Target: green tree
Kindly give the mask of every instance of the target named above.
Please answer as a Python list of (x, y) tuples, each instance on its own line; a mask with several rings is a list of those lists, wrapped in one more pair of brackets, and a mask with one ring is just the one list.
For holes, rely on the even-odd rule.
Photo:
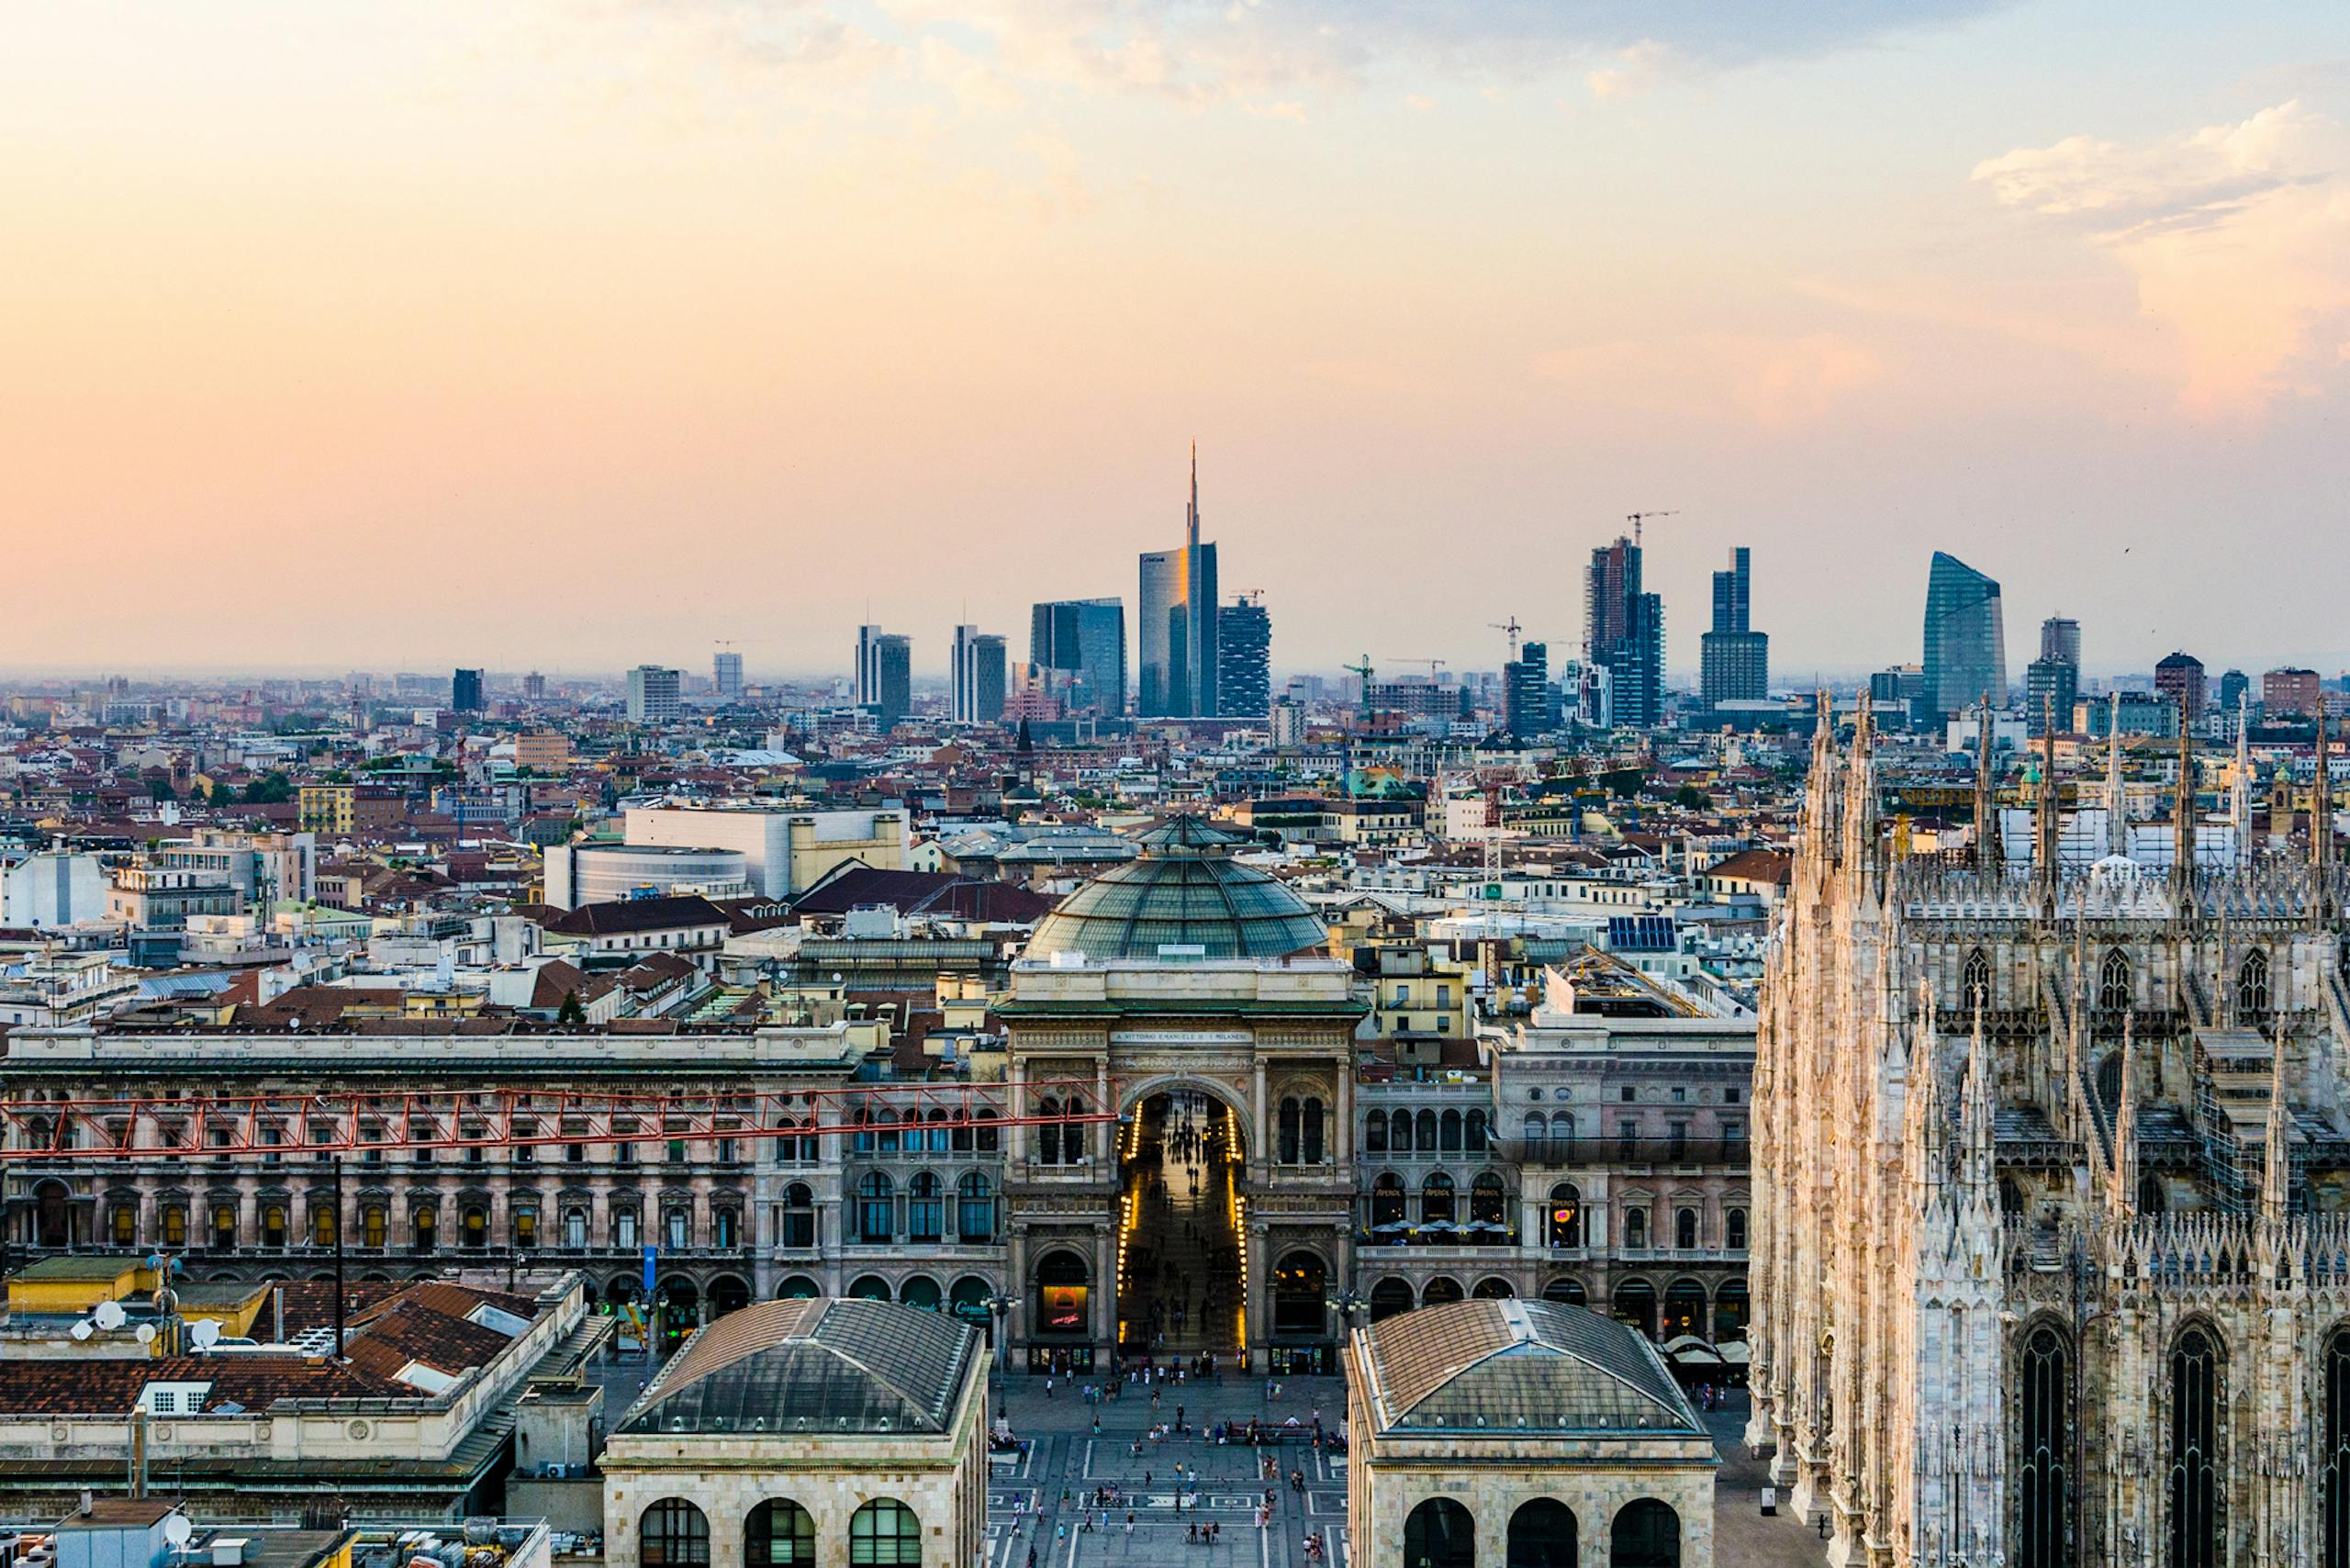
[(560, 1025), (570, 1026), (584, 1025), (587, 1022), (585, 1009), (578, 993), (575, 989), (565, 991), (556, 1015), (556, 1022)]
[(1709, 810), (1711, 803), (1710, 797), (1705, 790), (1693, 784), (1683, 784), (1675, 793), (1674, 801), (1677, 806), (1691, 810)]
[(282, 772), (271, 771), (253, 780), (247, 786), (244, 798), (247, 803), (259, 805), (282, 803), (294, 798), (294, 788), (290, 779)]

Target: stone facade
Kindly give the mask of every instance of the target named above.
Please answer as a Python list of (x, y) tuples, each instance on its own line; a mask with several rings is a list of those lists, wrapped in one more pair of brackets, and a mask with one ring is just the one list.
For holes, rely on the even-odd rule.
[[(1880, 1564), (2210, 1564), (2350, 1562), (2350, 1134), (2340, 1073), (2350, 1025), (2343, 972), (2343, 888), (2325, 836), (2304, 857), (2250, 857), (2248, 801), (2239, 789), (2223, 834), (2175, 809), (2169, 832), (2058, 812), (2047, 755), (2015, 843), (1989, 834), (1968, 866), (1913, 866), (1893, 853), (1865, 709), (1849, 748), (1822, 730), (1812, 762), (1794, 877), (1766, 976), (1756, 1066), (1753, 1427), (1796, 1507), (1831, 1521), (1830, 1562)], [(1988, 770), (1977, 784), (1977, 821), (1993, 821)]]

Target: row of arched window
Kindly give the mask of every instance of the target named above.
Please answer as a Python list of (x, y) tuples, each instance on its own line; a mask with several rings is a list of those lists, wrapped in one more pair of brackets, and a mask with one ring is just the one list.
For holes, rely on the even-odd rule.
[[(1579, 1522), (1571, 1507), (1553, 1497), (1530, 1499), (1514, 1511), (1507, 1528), (1505, 1568), (1580, 1568)], [(1405, 1518), (1403, 1568), (1476, 1568), (1475, 1520), (1469, 1507), (1452, 1498), (1430, 1498), (1417, 1505)], [(1677, 1512), (1658, 1498), (1634, 1499), (1617, 1511), (1608, 1527), (1607, 1568), (1680, 1568), (1681, 1531)]]
[[(1463, 1228), (1457, 1185), (1451, 1176), (1440, 1170), (1427, 1175), (1419, 1185), (1416, 1225), (1421, 1227), (1465, 1229), (1472, 1239), (1498, 1240), (1509, 1230), (1507, 1189), (1498, 1174), (1485, 1171), (1472, 1181)], [(1585, 1208), (1577, 1186), (1561, 1182), (1551, 1189), (1544, 1226), (1548, 1245), (1558, 1249), (1588, 1246)], [(1370, 1198), (1370, 1223), (1374, 1238), (1391, 1238), (1414, 1226), (1410, 1197), (1401, 1177), (1390, 1171), (1375, 1178)], [(1696, 1205), (1682, 1204), (1672, 1208), (1669, 1246), (1677, 1250), (1695, 1250), (1705, 1246), (1702, 1212)], [(1627, 1200), (1621, 1207), (1620, 1247), (1639, 1251), (1651, 1246), (1650, 1206), (1643, 1201)], [(1724, 1208), (1721, 1247), (1737, 1252), (1748, 1247), (1748, 1213), (1741, 1205)]]
[[(901, 1200), (890, 1176), (873, 1170), (860, 1179), (854, 1200), (852, 1237), (856, 1241), (873, 1245), (895, 1242), (985, 1244), (995, 1239), (997, 1202), (990, 1178), (978, 1171), (966, 1172), (957, 1182), (951, 1216), (945, 1184), (936, 1173), (921, 1170), (907, 1181)], [(807, 1190), (796, 1184), (789, 1196), (795, 1200)], [(809, 1215), (808, 1233), (813, 1245), (813, 1214)], [(795, 1208), (787, 1203), (787, 1229)]]
[(1283, 1096), (1277, 1109), (1276, 1158), (1278, 1163), (1320, 1165), (1325, 1159), (1325, 1107), (1319, 1097)]
[[(559, 1204), (552, 1234), (540, 1202), (519, 1195), (509, 1196), (502, 1236), (493, 1231), (493, 1207), (487, 1199), (460, 1199), (454, 1205), (454, 1244), (463, 1249), (486, 1249), (496, 1244), (526, 1251), (552, 1246), (576, 1251), (602, 1245), (627, 1251), (643, 1244), (642, 1209), (633, 1203), (610, 1205), (606, 1239), (598, 1239), (590, 1203)], [(255, 1207), (252, 1230), (246, 1231), (241, 1203), (221, 1198), (204, 1206), (201, 1244), (212, 1251), (231, 1251), (246, 1246), (274, 1249), (298, 1245), (330, 1249), (336, 1244), (339, 1217), (330, 1194), (313, 1193), (300, 1209), (293, 1199), (265, 1196)], [(421, 1254), (444, 1246), (441, 1201), (437, 1193), (410, 1197), (403, 1214), (390, 1199), (363, 1198), (355, 1208), (350, 1245), (376, 1250), (402, 1247)], [(745, 1244), (741, 1209), (733, 1204), (713, 1204), (703, 1233), (688, 1203), (670, 1200), (658, 1204), (659, 1238), (669, 1250), (680, 1251), (704, 1244), (728, 1251)], [(175, 1249), (189, 1247), (191, 1213), (188, 1203), (168, 1198), (156, 1205), (153, 1233), (143, 1237), (140, 1201), (128, 1193), (112, 1199), (107, 1209), (107, 1240), (113, 1246), (132, 1247), (151, 1242)]]
[[(692, 1502), (674, 1497), (656, 1501), (644, 1509), (638, 1523), (638, 1557), (643, 1568), (708, 1568), (711, 1561), (709, 1517)], [(913, 1510), (894, 1499), (878, 1499), (863, 1505), (851, 1518), (846, 1546), (851, 1568), (919, 1568), (922, 1559), (920, 1521)], [(751, 1568), (813, 1568), (817, 1561), (815, 1522), (807, 1509), (789, 1500), (770, 1500), (756, 1505), (745, 1518), (743, 1529), (744, 1561)]]
[[(2240, 1019), (2257, 1019), (2271, 1012), (2273, 993), (2271, 959), (2265, 949), (2256, 947), (2248, 952), (2237, 967), (2232, 984), (2233, 1011)], [(2129, 955), (2119, 947), (2107, 950), (2099, 965), (2095, 995), (2097, 1010), (2109, 1015), (2129, 1012), (2135, 1006), (2134, 968)], [(1993, 971), (1989, 957), (1979, 947), (1970, 951), (1962, 967), (1961, 1000), (1967, 1011), (1992, 1006)]]
[[(1751, 1315), (1748, 1285), (1742, 1277), (1722, 1281), (1709, 1301), (1706, 1286), (1693, 1277), (1671, 1280), (1661, 1298), (1653, 1282), (1639, 1278), (1618, 1280), (1605, 1308), (1610, 1316), (1662, 1342), (1690, 1334), (1719, 1344), (1743, 1338)], [(1446, 1305), (1465, 1299), (1460, 1281), (1439, 1274), (1427, 1281), (1416, 1301), (1411, 1282), (1393, 1275), (1375, 1282), (1367, 1298), (1372, 1322), (1421, 1307)], [(1560, 1275), (1544, 1285), (1542, 1299), (1572, 1305), (1592, 1305), (1583, 1283), (1571, 1275)], [(1509, 1282), (1497, 1275), (1479, 1280), (1465, 1294), (1477, 1299), (1509, 1299), (1516, 1294)]]
[[(2200, 1322), (2188, 1324), (2174, 1338), (2166, 1360), (2159, 1484), (2164, 1568), (2216, 1568), (2227, 1559), (2223, 1474), (2228, 1456), (2221, 1420), (2226, 1406), (2227, 1357), (2218, 1331)], [(2053, 1324), (2031, 1327), (2019, 1346), (2017, 1568), (2068, 1568), (2076, 1562), (2077, 1396), (2074, 1345)], [(2350, 1329), (2328, 1339), (2321, 1361), (2322, 1440), (2318, 1453), (2322, 1568), (2350, 1568)]]
[(1485, 1153), (1491, 1146), (1490, 1125), (1486, 1112), (1481, 1109), (1436, 1111), (1425, 1108), (1418, 1111), (1371, 1112), (1364, 1121), (1363, 1153), (1428, 1156)]
[[(853, 1151), (878, 1155), (910, 1154), (994, 1154), (1001, 1150), (1000, 1130), (992, 1126), (946, 1125), (957, 1119), (944, 1108), (934, 1108), (926, 1115), (912, 1111), (864, 1108), (851, 1115)], [(818, 1158), (812, 1148), (803, 1156), (798, 1152), (800, 1146), (814, 1146), (820, 1141), (814, 1136), (778, 1140), (778, 1159)], [(989, 1108), (973, 1109), (970, 1120), (982, 1123), (998, 1120), (997, 1114)], [(1059, 1103), (1048, 1100), (1040, 1114), (1059, 1115)], [(795, 1147), (791, 1155), (781, 1152), (786, 1142)]]

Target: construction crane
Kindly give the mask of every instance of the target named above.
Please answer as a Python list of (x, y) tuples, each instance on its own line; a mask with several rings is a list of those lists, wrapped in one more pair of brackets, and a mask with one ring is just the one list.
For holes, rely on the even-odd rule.
[(1429, 679), (1432, 685), (1438, 679), (1438, 671), (1448, 663), (1444, 659), (1416, 656), (1385, 656), (1390, 664), (1419, 665), (1424, 664), (1429, 666)]
[(1637, 548), (1640, 545), (1643, 522), (1645, 519), (1668, 517), (1678, 515), (1677, 510), (1658, 510), (1636, 511), (1627, 515), (1627, 520), (1633, 524), (1633, 541)]
[(1360, 655), (1360, 663), (1341, 666), (1342, 670), (1357, 675), (1361, 682), (1361, 716), (1366, 726), (1371, 716), (1371, 684), (1374, 668), (1369, 654)]
[(1505, 622), (1488, 623), (1490, 629), (1504, 630), (1508, 639), (1509, 661), (1515, 664), (1518, 659), (1519, 634), (1523, 629), (1514, 613)]

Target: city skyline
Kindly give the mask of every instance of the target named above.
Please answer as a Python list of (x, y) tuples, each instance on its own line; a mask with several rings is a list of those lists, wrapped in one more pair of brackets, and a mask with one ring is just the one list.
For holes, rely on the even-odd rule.
[[(1779, 669), (1867, 668), (1912, 641), (1917, 563), (1950, 547), (2008, 584), (2013, 622), (2077, 613), (2111, 657), (2350, 663), (2322, 573), (2277, 569), (2323, 552), (2348, 459), (2337, 436), (2350, 291), (2342, 26), (2334, 15), (2081, 5), (1536, 10), (1166, 13), (1005, 0), (957, 28), (923, 9), (409, 7), (371, 18), (255, 2), (202, 19), (75, 7), (28, 16), (0, 73), (6, 187), (21, 235), (0, 320), (12, 344), (12, 544), (24, 577), (67, 587), (18, 606), (0, 666), (89, 668), (312, 663), (567, 668), (652, 658), (702, 670), (713, 638), (736, 638), (752, 670), (830, 668), (859, 616), (779, 614), (765, 584), (922, 631), (922, 668), (943, 673), (952, 625), (1005, 627), (1034, 600), (1131, 591), (1133, 555), (1171, 537), (1185, 442), (1196, 435), (1231, 581), (1272, 596), (1288, 667), (1331, 667), (1363, 652), (1360, 616), (1413, 617), (1415, 651), (1498, 666), (1497, 619), (1578, 647), (1576, 567), (1636, 508), (1677, 510), (1649, 539), (1651, 571), (1692, 667), (1708, 574), (1736, 543), (1767, 563)], [(341, 593), (289, 596), (224, 632), (215, 604), (289, 561)], [(1421, 603), (1416, 578), (1473, 567), (1471, 588)], [(374, 584), (401, 612), (352, 617), (348, 596)], [(609, 646), (621, 585), (638, 648)], [(106, 602), (73, 586), (105, 560)]]

